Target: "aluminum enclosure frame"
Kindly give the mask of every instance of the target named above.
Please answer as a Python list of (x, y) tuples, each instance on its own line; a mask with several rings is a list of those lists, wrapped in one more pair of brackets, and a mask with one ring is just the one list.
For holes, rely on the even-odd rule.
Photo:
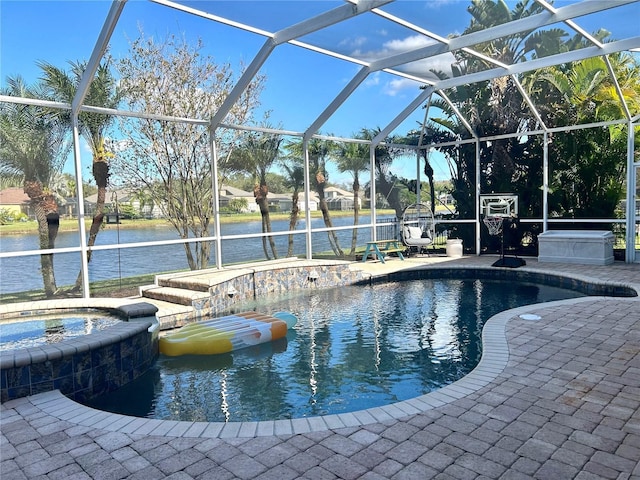
[[(72, 113), (76, 186), (78, 199), (83, 198), (79, 137), (77, 124), (80, 111), (97, 111), (115, 115), (173, 121), (186, 121), (209, 126), (210, 138), (212, 183), (215, 218), (213, 237), (196, 241), (215, 241), (216, 268), (222, 268), (219, 200), (217, 190), (217, 156), (216, 131), (221, 128), (231, 128), (260, 131), (257, 127), (224, 124), (226, 116), (270, 56), (279, 46), (287, 44), (339, 59), (359, 66), (358, 71), (304, 132), (278, 130), (273, 132), (302, 138), (304, 155), (305, 181), (304, 191), (307, 199), (310, 195), (308, 142), (313, 138), (326, 138), (319, 134), (321, 128), (327, 121), (373, 73), (383, 71), (401, 78), (408, 78), (422, 83), (427, 87), (412, 99), (380, 132), (370, 143), (370, 164), (372, 175), (375, 170), (374, 149), (412, 113), (430, 102), (435, 93), (448, 102), (447, 90), (461, 86), (507, 76), (511, 77), (539, 127), (537, 131), (506, 132), (502, 137), (543, 134), (543, 230), (548, 230), (549, 161), (548, 156), (549, 133), (591, 127), (587, 125), (552, 128), (545, 125), (535, 105), (520, 84), (519, 75), (534, 70), (600, 56), (604, 58), (626, 118), (601, 124), (626, 123), (628, 132), (627, 153), (627, 190), (626, 209), (627, 248), (625, 260), (630, 263), (636, 261), (633, 237), (635, 226), (635, 192), (636, 170), (640, 165), (635, 159), (634, 144), (640, 116), (630, 111), (610, 64), (607, 55), (640, 49), (640, 35), (603, 44), (596, 40), (579, 26), (579, 17), (631, 4), (640, 4), (640, 0), (582, 0), (557, 9), (545, 0), (533, 0), (544, 8), (544, 12), (473, 33), (452, 38), (445, 38), (385, 11), (384, 6), (397, 0), (346, 0), (343, 5), (275, 32), (269, 32), (169, 0), (149, 0), (156, 4), (239, 29), (251, 34), (265, 37), (264, 43), (217, 112), (209, 119), (187, 119), (100, 108), (83, 104), (91, 80), (108, 47), (111, 36), (128, 0), (113, 0), (76, 95), (71, 105), (57, 105), (56, 108), (70, 108)], [(369, 62), (304, 42), (300, 38), (360, 15), (372, 15), (397, 24), (432, 39), (435, 43)], [(507, 65), (474, 50), (473, 46), (509, 35), (537, 29), (561, 22), (586, 38), (592, 46), (528, 61)], [(489, 62), (494, 67), (483, 71), (437, 81), (398, 70), (401, 65), (460, 50)], [(78, 202), (80, 247), (63, 251), (79, 251), (82, 257), (83, 297), (90, 297), (83, 202)], [(458, 144), (474, 143), (478, 160), (481, 142), (492, 139), (478, 137), (460, 112), (456, 112), (469, 131), (471, 139), (460, 140)], [(306, 258), (312, 257), (310, 215), (306, 209)], [(480, 214), (478, 206), (474, 222), (476, 229), (476, 252), (480, 251)], [(0, 102), (39, 104), (34, 100), (0, 96)], [(372, 204), (370, 225), (360, 228), (371, 228), (371, 235), (375, 240), (376, 210)], [(476, 205), (479, 206), (480, 186), (479, 162), (476, 160)], [(20, 254), (62, 253), (63, 248), (25, 252)], [(371, 182), (370, 198), (376, 198), (375, 182)], [(415, 149), (431, 149), (436, 145), (420, 145)], [(416, 154), (418, 181), (420, 173), (419, 158)], [(0, 253), (0, 258), (17, 255)], [(91, 248), (98, 250), (109, 246)]]

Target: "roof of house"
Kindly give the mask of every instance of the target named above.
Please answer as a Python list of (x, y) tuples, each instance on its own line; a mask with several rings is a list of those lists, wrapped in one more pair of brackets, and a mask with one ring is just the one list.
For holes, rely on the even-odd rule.
[(220, 189), (220, 196), (237, 197), (249, 197), (253, 198), (254, 196), (252, 192), (248, 192), (238, 188), (226, 185), (222, 185)]
[(341, 196), (349, 196), (353, 197), (353, 192), (348, 191), (340, 188), (338, 187), (331, 186), (324, 189), (325, 193), (334, 192)]
[(284, 201), (291, 200), (292, 196), (290, 193), (279, 193), (269, 192), (268, 195), (268, 199), (272, 201), (275, 200)]
[(24, 191), (22, 187), (11, 187), (0, 191), (0, 205), (19, 205), (31, 202), (28, 196)]
[[(318, 202), (319, 200), (318, 195), (314, 192), (310, 192), (310, 196), (309, 197), (311, 202)], [(304, 193), (300, 193), (299, 196), (299, 201), (304, 201), (305, 199), (306, 198)]]

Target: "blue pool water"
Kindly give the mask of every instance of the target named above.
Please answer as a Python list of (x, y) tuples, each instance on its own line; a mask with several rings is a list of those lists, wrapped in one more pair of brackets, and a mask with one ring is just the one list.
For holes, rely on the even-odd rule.
[(197, 421), (258, 421), (342, 413), (393, 403), (427, 393), (461, 378), (476, 366), (481, 356), (481, 331), (485, 321), (498, 312), (526, 304), (584, 296), (578, 292), (539, 284), (488, 280), (423, 279), (362, 286), (350, 286), (325, 290), (305, 290), (243, 306), (242, 310), (254, 309), (266, 313), (289, 311), (298, 316), (299, 322), (284, 340), (217, 356), (160, 357), (155, 367), (143, 377), (114, 393), (92, 402), (93, 407), (125, 414), (161, 419)]
[(99, 331), (123, 321), (116, 316), (104, 313), (83, 312), (80, 313), (46, 314), (35, 316), (27, 316), (4, 319), (0, 322), (0, 351), (5, 351), (40, 346), (60, 342), (67, 339)]

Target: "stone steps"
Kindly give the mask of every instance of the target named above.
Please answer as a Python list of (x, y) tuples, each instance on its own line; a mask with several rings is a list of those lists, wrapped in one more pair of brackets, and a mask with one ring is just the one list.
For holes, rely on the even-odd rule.
[[(350, 264), (343, 261), (319, 260), (301, 260), (294, 257), (252, 264), (232, 266), (221, 269), (208, 269), (160, 275), (156, 276), (154, 284), (141, 287), (139, 291), (140, 297), (158, 306), (159, 312), (157, 316), (161, 324), (161, 329), (175, 328), (194, 321), (204, 316), (214, 317), (239, 302), (252, 299), (257, 295), (263, 295), (275, 290), (330, 286), (352, 283), (365, 277), (369, 278), (370, 274), (351, 268)], [(358, 266), (365, 264), (361, 262)]]
[(159, 278), (156, 279), (157, 287), (164, 287), (181, 289), (199, 292), (208, 292), (210, 285), (210, 279), (206, 278), (192, 278), (188, 277), (182, 278)]
[(140, 292), (142, 297), (175, 304), (183, 305), (191, 307), (194, 306), (194, 302), (208, 300), (209, 298), (209, 292), (197, 291), (189, 289), (165, 286), (153, 285), (148, 285), (150, 286), (141, 287)]

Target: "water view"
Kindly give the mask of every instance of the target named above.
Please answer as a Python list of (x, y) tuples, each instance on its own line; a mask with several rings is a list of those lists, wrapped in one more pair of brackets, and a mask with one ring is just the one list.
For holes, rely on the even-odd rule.
[[(90, 281), (124, 278), (137, 275), (167, 272), (188, 269), (184, 247), (180, 245), (141, 247), (112, 250), (95, 251), (89, 266)], [(39, 256), (24, 257), (0, 259), (0, 294), (43, 289)], [(177, 233), (172, 227), (163, 226), (155, 228), (131, 228), (102, 230), (98, 236), (97, 245), (119, 244), (179, 239)], [(225, 240), (222, 246), (222, 256), (225, 264), (265, 260), (261, 238)], [(54, 255), (55, 280), (59, 286), (73, 285), (80, 269), (80, 257), (78, 253), (63, 253)], [(1, 248), (4, 253), (38, 249), (38, 238), (36, 233), (28, 235), (4, 235), (1, 241)], [(221, 224), (222, 235), (240, 235), (261, 232), (260, 220), (251, 222)], [(56, 248), (73, 247), (78, 246), (78, 235), (74, 232), (61, 232), (56, 241)], [(331, 251), (326, 232), (313, 233), (313, 252)], [(304, 234), (294, 235), (294, 255), (304, 256), (306, 251)], [(279, 257), (287, 256), (288, 235), (274, 237)], [(341, 247), (348, 252), (351, 244), (351, 230), (337, 231)], [(336, 217), (333, 221), (335, 227), (353, 225), (353, 217)], [(272, 221), (273, 231), (288, 231), (289, 220)], [(358, 243), (362, 244), (370, 239), (369, 229), (359, 230)], [(312, 219), (312, 228), (324, 228), (323, 219)], [(361, 223), (369, 222), (369, 217), (362, 216)], [(214, 251), (209, 265), (215, 265)], [(305, 228), (303, 220), (297, 229)]]

